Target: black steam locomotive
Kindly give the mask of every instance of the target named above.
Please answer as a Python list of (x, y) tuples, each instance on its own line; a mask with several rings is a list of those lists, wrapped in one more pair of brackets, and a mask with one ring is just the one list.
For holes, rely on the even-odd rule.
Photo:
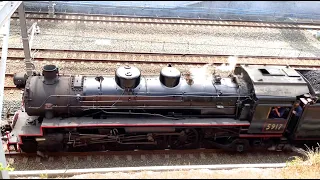
[[(206, 77), (197, 77), (189, 73), (183, 74), (176, 68), (169, 66), (162, 69), (159, 75), (153, 76), (143, 76), (137, 67), (127, 66), (119, 67), (113, 76), (60, 75), (57, 67), (53, 65), (45, 65), (41, 74), (28, 77), (22, 74), (16, 74), (14, 78), (15, 85), (24, 89), (22, 109), (15, 113), (8, 136), (8, 143), (27, 153), (39, 151), (71, 151), (106, 150), (153, 149), (220, 148), (230, 150), (242, 151), (252, 148), (259, 147), (268, 148), (272, 146), (281, 149), (288, 145), (317, 142), (320, 138), (320, 105), (318, 98), (320, 93), (319, 82), (320, 72), (315, 70), (296, 70), (286, 66), (248, 65), (242, 65), (236, 68), (232, 74), (223, 78), (214, 72)], [(296, 106), (303, 111), (298, 116)], [(298, 100), (299, 104), (293, 105)]]

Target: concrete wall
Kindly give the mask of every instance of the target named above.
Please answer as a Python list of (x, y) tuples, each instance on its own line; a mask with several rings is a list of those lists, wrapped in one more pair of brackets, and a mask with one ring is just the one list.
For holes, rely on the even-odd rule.
[(216, 8), (225, 8), (236, 9), (246, 11), (252, 11), (271, 12), (281, 14), (283, 13), (298, 14), (320, 15), (320, 2), (318, 1), (203, 1), (192, 5), (192, 7)]
[(148, 7), (159, 8), (164, 7), (171, 8), (178, 7), (182, 7), (194, 2), (202, 2), (200, 1), (63, 1), (66, 2), (74, 3), (89, 4), (96, 4), (108, 6), (133, 6)]
[[(292, 21), (292, 18), (305, 19), (311, 19), (320, 20), (320, 2), (314, 1), (166, 1), (168, 2), (159, 1), (155, 2), (149, 1), (144, 2), (140, 1), (102, 1), (98, 2), (92, 1), (55, 1), (55, 12), (66, 12), (75, 13), (96, 14), (121, 15), (128, 15), (162, 17), (172, 17), (195, 18), (224, 19), (235, 19), (252, 20), (275, 21)], [(47, 12), (48, 8), (48, 1), (30, 1), (25, 3), (27, 11), (34, 11)]]

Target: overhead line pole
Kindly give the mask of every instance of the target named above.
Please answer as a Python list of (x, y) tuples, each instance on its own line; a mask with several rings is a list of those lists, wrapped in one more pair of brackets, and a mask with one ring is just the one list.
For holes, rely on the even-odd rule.
[[(0, 121), (2, 124), (2, 116), (3, 104), (4, 90), (4, 86), (6, 67), (6, 63), (8, 51), (8, 45), (10, 26), (10, 19), (5, 23), (4, 27), (3, 42), (2, 49), (0, 73)], [(3, 148), (3, 144), (1, 140), (0, 145), (0, 162), (4, 168), (5, 167), (8, 166), (7, 165), (5, 156)], [(2, 170), (0, 174), (1, 175), (0, 179), (9, 179), (9, 175), (7, 171), (3, 170)]]
[[(2, 52), (0, 66), (0, 123), (2, 123), (2, 111), (3, 107), (4, 89), (5, 74), (6, 68), (6, 63), (8, 52), (8, 46), (10, 27), (10, 20), (12, 15), (20, 5), (23, 1), (1, 1), (0, 4), (0, 29), (2, 30), (0, 34), (4, 35), (3, 36), (2, 48)], [(0, 162), (4, 168), (5, 167), (8, 166), (7, 165), (2, 142), (1, 140), (0, 145)], [(8, 173), (6, 170), (2, 170), (0, 174), (0, 179), (8, 179), (10, 178)]]
[(23, 1), (0, 1), (0, 25), (1, 29), (3, 26), (7, 21), (8, 19), (10, 22), (10, 19), (12, 15), (16, 10), (22, 2)]
[(48, 13), (50, 17), (54, 17), (53, 16), (55, 12), (54, 7), (56, 4), (52, 2), (54, 1), (49, 1), (48, 9)]
[[(28, 34), (28, 31), (26, 23), (26, 21), (25, 12), (24, 7), (22, 2), (18, 9), (18, 11), (20, 22), (21, 33), (23, 45), (24, 52), (25, 58), (25, 62), (26, 72), (28, 76), (31, 76), (34, 70), (34, 66), (31, 60), (31, 51)], [(32, 38), (33, 40), (33, 36), (32, 34)], [(31, 32), (34, 33), (34, 31)]]

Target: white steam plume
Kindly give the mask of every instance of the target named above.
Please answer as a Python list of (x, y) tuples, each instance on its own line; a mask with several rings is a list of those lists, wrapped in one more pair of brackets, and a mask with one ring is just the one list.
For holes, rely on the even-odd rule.
[(192, 79), (197, 79), (206, 80), (211, 78), (213, 73), (214, 73), (214, 69), (213, 71), (212, 66), (213, 68), (212, 64), (207, 64), (199, 68), (190, 68), (189, 71)]
[(227, 75), (232, 74), (233, 74), (235, 68), (238, 60), (239, 59), (235, 56), (231, 56), (228, 58), (228, 62), (227, 64), (223, 64), (215, 68), (218, 70), (223, 72), (227, 72), (229, 74)]
[(189, 71), (191, 79), (196, 80), (209, 80), (213, 78), (213, 74), (217, 74), (221, 76), (222, 77), (227, 77), (231, 74), (233, 74), (235, 68), (237, 63), (238, 58), (234, 56), (232, 56), (228, 58), (228, 62), (227, 64), (223, 64), (217, 67), (212, 64), (207, 64), (199, 68), (190, 68)]

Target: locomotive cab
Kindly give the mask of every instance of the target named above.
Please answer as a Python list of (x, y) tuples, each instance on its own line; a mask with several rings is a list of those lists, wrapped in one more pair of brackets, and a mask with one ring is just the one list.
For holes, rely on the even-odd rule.
[(311, 76), (306, 72), (301, 73), (300, 71), (284, 66), (266, 66), (255, 65), (251, 66), (242, 66), (248, 78), (251, 80), (255, 95), (256, 101), (253, 108), (251, 122), (248, 133), (252, 135), (251, 137), (262, 137), (269, 138), (280, 137), (285, 137), (293, 141), (304, 140), (320, 140), (320, 116), (318, 115), (320, 110), (320, 104), (317, 97), (320, 93), (319, 82), (318, 78), (320, 74), (320, 71), (307, 71), (314, 76)]
[(248, 132), (252, 134), (264, 134), (263, 137), (269, 137), (282, 136), (292, 115), (293, 108), (293, 104), (298, 97), (309, 92), (308, 85), (301, 75), (292, 68), (285, 66), (275, 66), (253, 65), (244, 65), (242, 67), (248, 79), (250, 79), (252, 84), (256, 100), (253, 108), (254, 110), (252, 114), (251, 123)]

